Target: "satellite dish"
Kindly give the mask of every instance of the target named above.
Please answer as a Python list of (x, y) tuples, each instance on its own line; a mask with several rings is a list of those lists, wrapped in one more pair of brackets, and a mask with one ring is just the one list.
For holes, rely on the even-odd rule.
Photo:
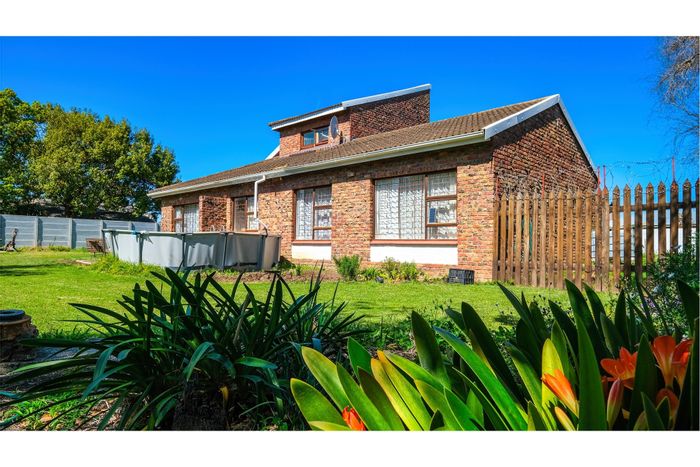
[(333, 139), (337, 138), (338, 134), (338, 121), (336, 116), (332, 116), (329, 126), (329, 134), (331, 138), (332, 139)]

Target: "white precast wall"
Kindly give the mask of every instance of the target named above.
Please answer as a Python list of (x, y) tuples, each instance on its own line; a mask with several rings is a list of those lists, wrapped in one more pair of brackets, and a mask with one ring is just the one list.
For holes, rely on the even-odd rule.
[(449, 245), (373, 245), (370, 249), (370, 262), (381, 262), (388, 258), (392, 258), (398, 261), (405, 262), (414, 262), (420, 264), (458, 265), (458, 253), (457, 246)]
[(0, 214), (0, 247), (10, 240), (14, 229), (18, 230), (16, 241), (17, 247), (32, 247), (63, 246), (71, 248), (86, 248), (86, 238), (102, 238), (102, 228), (111, 229), (119, 229), (145, 231), (159, 231), (159, 225), (154, 222), (139, 222), (93, 219), (87, 219), (52, 217)]
[(293, 244), (291, 248), (292, 259), (303, 260), (331, 260), (332, 256), (331, 245)]

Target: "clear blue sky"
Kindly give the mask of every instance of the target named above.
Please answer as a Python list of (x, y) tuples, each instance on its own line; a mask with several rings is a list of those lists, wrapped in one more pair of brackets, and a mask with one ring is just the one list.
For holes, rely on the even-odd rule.
[[(431, 118), (436, 120), (556, 93), (560, 93), (595, 163), (610, 167), (609, 183), (644, 182), (670, 179), (671, 131), (659, 113), (653, 86), (659, 68), (656, 38), (0, 38), (0, 88), (13, 88), (23, 100), (60, 103), (64, 107), (87, 108), (150, 130), (158, 142), (173, 149), (181, 169), (180, 178), (185, 180), (260, 160), (277, 145), (277, 134), (267, 127), (267, 122), (308, 111), (344, 100), (431, 82)], [(697, 178), (697, 166), (680, 168), (677, 176)]]

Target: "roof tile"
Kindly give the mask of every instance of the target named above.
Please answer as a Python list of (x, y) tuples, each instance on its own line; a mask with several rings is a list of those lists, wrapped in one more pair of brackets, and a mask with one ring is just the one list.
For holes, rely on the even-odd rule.
[(330, 161), (350, 156), (408, 145), (427, 142), (481, 131), (488, 125), (521, 111), (545, 99), (545, 97), (524, 102), (505, 106), (461, 116), (380, 133), (357, 139), (338, 145), (321, 147), (282, 157), (278, 156), (258, 162), (183, 182), (159, 188), (150, 193), (156, 194), (161, 191), (189, 187), (205, 183), (258, 174), (284, 168), (297, 167), (324, 161)]

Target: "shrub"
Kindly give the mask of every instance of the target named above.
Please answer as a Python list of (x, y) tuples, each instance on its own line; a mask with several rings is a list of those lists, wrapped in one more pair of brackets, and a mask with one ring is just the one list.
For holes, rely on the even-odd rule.
[[(309, 347), (302, 350), (304, 362), (329, 397), (297, 378), (290, 381), (292, 393), (310, 427), (319, 430), (677, 430), (698, 429), (698, 341), (698, 294), (684, 282), (678, 284), (686, 320), (692, 324), (693, 338), (683, 340), (662, 334), (646, 312), (638, 309), (621, 292), (612, 318), (608, 317), (597, 294), (586, 285), (584, 295), (572, 282), (566, 282), (573, 319), (556, 304), (550, 303), (553, 320), (550, 327), (546, 324), (539, 306), (502, 289), (520, 317), (507, 352), (501, 350), (474, 309), (464, 302), (460, 313), (449, 309), (448, 314), (470, 345), (453, 333), (438, 327), (433, 328), (417, 313), (412, 313), (411, 322), (419, 363), (378, 350), (376, 359), (354, 339), (348, 340), (349, 371)], [(447, 356), (441, 351), (437, 336), (446, 342), (451, 351)]]
[[(4, 423), (9, 426), (58, 404), (68, 408), (54, 417), (53, 421), (85, 409), (101, 430), (114, 422), (116, 429), (223, 428), (245, 416), (254, 427), (272, 416), (293, 424), (295, 415), (288, 390), (288, 377), (305, 373), (297, 349), (304, 344), (329, 355), (337, 353), (348, 337), (360, 333), (354, 327), (359, 317), (343, 315), (345, 304), (317, 301), (321, 274), (310, 281), (308, 294), (295, 297), (280, 275), (275, 275), (266, 294), (258, 298), (239, 278), (228, 292), (209, 275), (196, 274), (192, 280), (167, 269), (164, 274), (154, 273), (163, 285), (146, 281), (144, 288), (136, 283), (132, 296), (122, 298), (120, 312), (91, 305), (72, 305), (86, 315), (82, 321), (99, 335), (89, 340), (64, 337), (30, 339), (22, 343), (32, 346), (77, 351), (72, 357), (27, 365), (15, 371), (5, 383), (27, 388), (9, 396), (10, 400), (0, 403), (0, 409), (30, 402), (37, 403), (33, 410), (17, 413)], [(235, 299), (239, 286), (248, 292), (240, 302)]]
[(337, 270), (341, 277), (345, 280), (353, 281), (356, 280), (360, 267), (361, 259), (359, 255), (354, 255), (350, 256), (343, 256), (339, 258), (334, 257), (333, 260), (336, 266)]
[(384, 271), (386, 275), (389, 280), (400, 280), (400, 271), (401, 263), (390, 257), (387, 257), (382, 263), (381, 269)]
[[(677, 281), (684, 282), (697, 291), (699, 287), (699, 279), (696, 243), (693, 241), (682, 249), (670, 251), (665, 255), (659, 257), (657, 261), (647, 266), (646, 278), (638, 285), (634, 279), (628, 280), (625, 287), (631, 291), (630, 295), (639, 306), (649, 306), (653, 317), (662, 325), (665, 320), (670, 329), (678, 329), (685, 334), (689, 332), (683, 310), (681, 298), (676, 285)], [(648, 300), (644, 303), (639, 299), (643, 289), (647, 291)]]
[(411, 262), (401, 262), (399, 269), (399, 275), (402, 280), (409, 281), (414, 281), (418, 279), (421, 274), (420, 270), (418, 268), (415, 263)]
[(382, 263), (381, 268), (387, 279), (394, 281), (414, 281), (423, 275), (422, 271), (412, 262), (400, 262), (388, 256)]
[(368, 281), (374, 280), (378, 277), (380, 277), (382, 273), (381, 269), (371, 266), (361, 270), (359, 273), (359, 276)]

